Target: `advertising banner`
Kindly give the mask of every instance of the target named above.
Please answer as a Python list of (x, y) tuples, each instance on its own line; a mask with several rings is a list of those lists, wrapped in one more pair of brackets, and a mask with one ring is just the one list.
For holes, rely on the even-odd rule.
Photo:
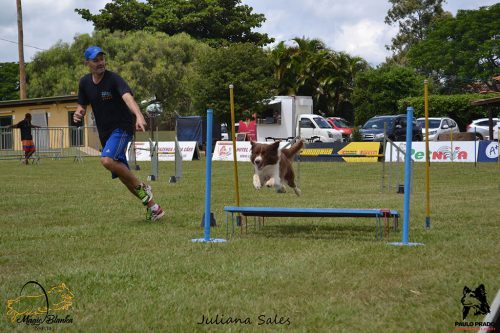
[[(233, 146), (232, 141), (217, 141), (213, 154), (212, 159), (214, 161), (233, 161)], [(250, 162), (251, 152), (251, 145), (250, 141), (236, 141), (237, 161), (246, 162)], [(284, 147), (288, 142), (280, 142), (280, 149)]]
[[(430, 162), (475, 162), (477, 154), (477, 143), (473, 141), (433, 141), (429, 143), (429, 150)], [(414, 162), (426, 162), (425, 147), (425, 142), (412, 142), (412, 146), (411, 157)], [(392, 151), (392, 161), (397, 161), (398, 159), (397, 149), (389, 143), (387, 143), (385, 157), (385, 161), (390, 161)], [(394, 142), (394, 144), (404, 152), (406, 152), (406, 142)], [(404, 155), (399, 153), (399, 160), (404, 162)]]
[[(159, 141), (158, 144), (158, 161), (175, 161), (175, 141)], [(189, 161), (199, 158), (198, 146), (196, 141), (180, 141), (178, 143), (180, 147), (183, 161)], [(150, 146), (150, 142), (135, 142), (136, 156), (136, 161), (151, 161)], [(129, 159), (128, 155), (129, 149), (127, 149), (127, 158)]]
[[(378, 162), (378, 156), (381, 143), (379, 142), (351, 142), (337, 152), (337, 154), (342, 155), (359, 155), (355, 157), (341, 157), (347, 162)], [(363, 157), (363, 155), (377, 155), (375, 156)]]
[(499, 150), (499, 148), (498, 141), (479, 141), (478, 148), (477, 162), (498, 162)]
[[(307, 143), (300, 153), (300, 157), (301, 161), (328, 161), (351, 162), (376, 162), (379, 156), (369, 157), (362, 156), (350, 157), (344, 157), (340, 155), (377, 155), (379, 152), (380, 142), (364, 142), (342, 143), (338, 142), (332, 143)], [(231, 141), (218, 141), (215, 147), (212, 160), (217, 161), (233, 161), (233, 146)], [(242, 161), (249, 162), (251, 155), (251, 145), (249, 141), (236, 141), (237, 157), (237, 161)], [(280, 142), (280, 149), (286, 146), (288, 142)]]

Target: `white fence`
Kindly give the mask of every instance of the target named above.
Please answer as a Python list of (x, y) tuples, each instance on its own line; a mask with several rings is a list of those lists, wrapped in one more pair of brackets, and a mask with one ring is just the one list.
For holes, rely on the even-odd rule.
[[(55, 159), (68, 157), (72, 157), (79, 160), (85, 156), (98, 156), (100, 147), (97, 131), (96, 127), (43, 127), (32, 129), (33, 140), (36, 148), (36, 153), (32, 156), (37, 160), (44, 158), (51, 158)], [(25, 155), (22, 149), (20, 130), (16, 128), (0, 127), (0, 159), (16, 159), (21, 158)]]

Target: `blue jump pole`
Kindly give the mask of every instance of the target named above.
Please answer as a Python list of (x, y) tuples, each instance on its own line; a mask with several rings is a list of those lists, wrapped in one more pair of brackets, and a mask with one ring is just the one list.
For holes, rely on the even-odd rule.
[(206, 173), (205, 196), (205, 200), (204, 229), (204, 238), (198, 239), (192, 239), (193, 242), (225, 242), (225, 239), (211, 239), (210, 236), (211, 205), (211, 184), (212, 162), (212, 142), (213, 114), (213, 110), (208, 108), (207, 113), (207, 124), (206, 147)]
[(421, 243), (409, 243), (409, 226), (410, 212), (411, 172), (412, 171), (411, 164), (412, 139), (413, 133), (413, 128), (412, 124), (413, 120), (413, 113), (414, 109), (412, 107), (408, 107), (407, 110), (406, 140), (405, 161), (405, 168), (404, 191), (404, 207), (403, 218), (402, 243), (390, 243), (391, 245), (402, 246), (412, 246), (425, 245)]

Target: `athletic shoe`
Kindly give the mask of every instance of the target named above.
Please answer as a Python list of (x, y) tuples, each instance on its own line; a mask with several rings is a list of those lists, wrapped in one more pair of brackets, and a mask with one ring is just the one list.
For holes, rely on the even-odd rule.
[(146, 184), (142, 183), (141, 182), (140, 186), (135, 189), (137, 194), (141, 201), (142, 201), (143, 205), (147, 205), (148, 202), (152, 200), (153, 196), (151, 188), (152, 187)]
[(146, 213), (146, 220), (149, 221), (156, 221), (163, 217), (165, 213), (161, 207), (159, 205), (157, 209), (153, 211), (151, 208), (147, 208)]

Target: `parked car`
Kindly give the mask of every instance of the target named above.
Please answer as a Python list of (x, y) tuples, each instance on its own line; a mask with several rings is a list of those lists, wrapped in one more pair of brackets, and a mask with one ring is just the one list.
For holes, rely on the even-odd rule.
[[(439, 135), (441, 134), (460, 133), (460, 130), (457, 124), (453, 119), (445, 117), (428, 117), (429, 125), (429, 141), (437, 141)], [(424, 140), (426, 136), (425, 118), (418, 118), (417, 123), (422, 129), (422, 136)]]
[[(387, 138), (393, 141), (406, 141), (406, 127), (407, 117), (404, 113), (399, 115), (392, 115), (376, 116), (371, 118), (364, 124), (360, 130), (360, 132), (363, 141), (383, 141), (384, 137), (384, 123), (387, 124), (386, 132)], [(422, 130), (415, 120), (412, 121), (412, 141), (422, 141)]]
[(329, 117), (327, 118), (326, 118), (329, 124), (335, 129), (341, 132), (342, 133), (343, 141), (348, 141), (348, 140), (351, 136), (353, 129), (353, 125), (349, 122), (343, 118), (339, 117)]
[[(472, 121), (471, 124), (467, 125), (466, 131), (471, 133), (475, 133), (478, 140), (488, 140), (489, 138), (489, 119), (487, 118), (481, 118)], [(499, 118), (493, 118), (493, 126), (494, 128), (500, 123)]]

